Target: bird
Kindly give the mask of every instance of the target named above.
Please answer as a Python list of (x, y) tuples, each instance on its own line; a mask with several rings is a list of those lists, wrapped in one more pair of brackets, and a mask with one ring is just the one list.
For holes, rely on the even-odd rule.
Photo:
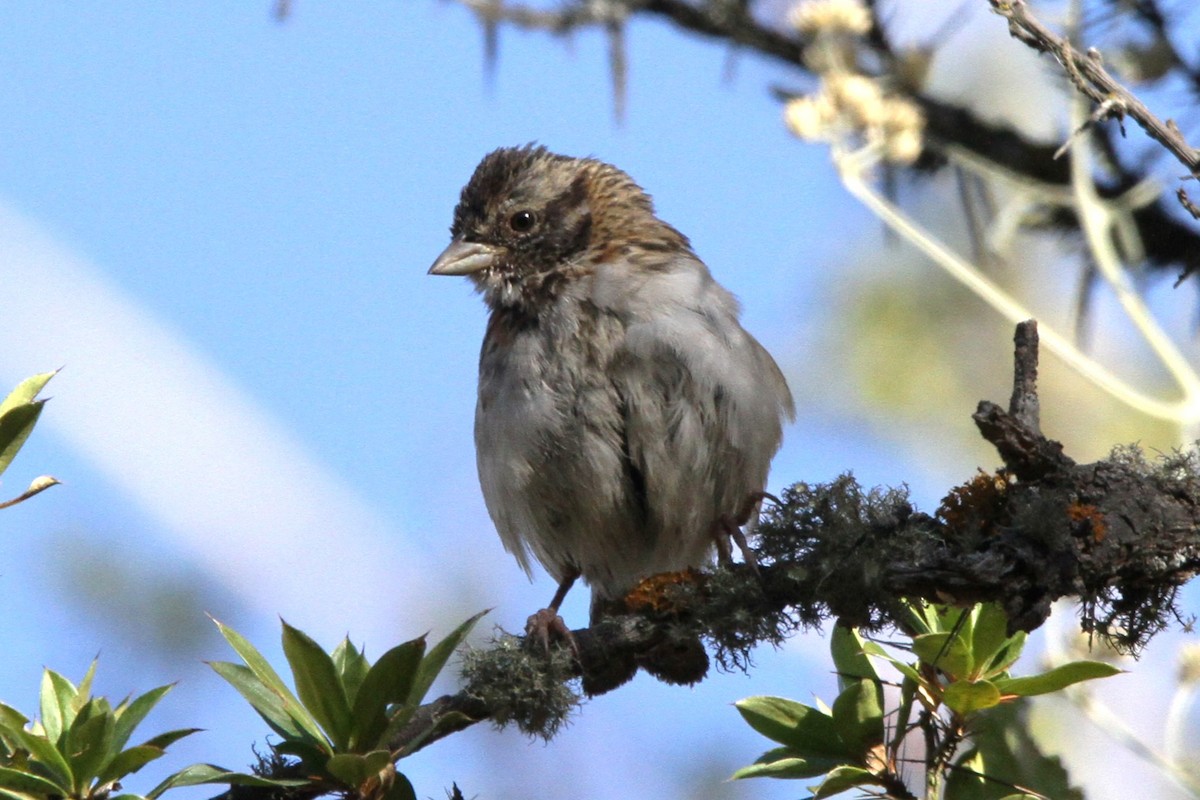
[(578, 577), (592, 588), (590, 621), (594, 623), (645, 577), (706, 566), (721, 543), (758, 512), (772, 459), (781, 445), (784, 422), (795, 419), (794, 402), (782, 371), (767, 350), (741, 326), (739, 301), (715, 280), (684, 234), (657, 216), (651, 197), (624, 171), (601, 160), (558, 155), (537, 144), (495, 149), (484, 157), (461, 192), (450, 229), (451, 241), (428, 270), (431, 275), (468, 276), (489, 310), (480, 356), (474, 435), (479, 479), (486, 506), (504, 546), (529, 576), (536, 560), (558, 584), (550, 605), (530, 618), (530, 629), (567, 631), (557, 611)]

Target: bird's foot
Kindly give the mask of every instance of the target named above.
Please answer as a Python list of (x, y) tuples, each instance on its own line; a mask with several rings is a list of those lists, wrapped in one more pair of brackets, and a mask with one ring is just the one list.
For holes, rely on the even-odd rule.
[(755, 575), (759, 574), (757, 556), (749, 544), (738, 521), (732, 515), (724, 514), (717, 520), (714, 533), (717, 551), (718, 566), (728, 566), (732, 564), (732, 546), (736, 545), (745, 563)]
[(528, 618), (526, 628), (526, 635), (528, 639), (539, 642), (545, 653), (550, 653), (551, 641), (565, 641), (577, 659), (579, 655), (579, 646), (573, 634), (555, 608), (549, 607), (538, 610)]
[(745, 563), (755, 574), (759, 574), (758, 563), (756, 553), (750, 546), (743, 531), (743, 526), (751, 525), (757, 522), (758, 512), (763, 500), (769, 500), (778, 505), (783, 504), (776, 496), (764, 491), (750, 493), (738, 514), (721, 514), (716, 523), (714, 533), (716, 544), (718, 565), (725, 566), (732, 564), (732, 546), (736, 545)]

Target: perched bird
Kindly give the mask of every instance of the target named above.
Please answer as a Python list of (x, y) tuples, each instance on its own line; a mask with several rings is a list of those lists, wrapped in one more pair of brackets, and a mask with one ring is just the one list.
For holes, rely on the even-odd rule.
[(505, 546), (529, 574), (533, 557), (560, 583), (551, 605), (530, 620), (548, 625), (577, 576), (592, 587), (592, 620), (646, 577), (706, 564), (717, 544), (757, 511), (772, 457), (780, 446), (782, 421), (794, 417), (793, 401), (782, 373), (768, 352), (740, 326), (738, 301), (712, 278), (684, 235), (657, 217), (650, 198), (624, 171), (594, 159), (565, 157), (531, 145), (498, 149), (485, 156), (462, 192), (451, 226), (452, 241), (428, 271), (434, 275), (468, 275), (491, 311), (481, 350), (475, 426), (478, 472), (486, 505)]

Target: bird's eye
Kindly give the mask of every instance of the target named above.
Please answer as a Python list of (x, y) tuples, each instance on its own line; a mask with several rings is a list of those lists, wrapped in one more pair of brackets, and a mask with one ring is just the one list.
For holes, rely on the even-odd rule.
[(533, 212), (528, 210), (521, 210), (514, 213), (509, 220), (509, 226), (511, 230), (517, 233), (524, 233), (530, 231), (536, 222), (536, 218)]

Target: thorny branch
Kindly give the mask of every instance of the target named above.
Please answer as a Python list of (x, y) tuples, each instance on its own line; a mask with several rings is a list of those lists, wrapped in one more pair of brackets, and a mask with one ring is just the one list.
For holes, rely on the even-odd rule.
[(1127, 116), (1133, 118), (1149, 136), (1169, 151), (1188, 171), (1191, 177), (1200, 179), (1200, 152), (1188, 143), (1173, 120), (1163, 122), (1136, 96), (1111, 76), (1105, 68), (1100, 52), (1093, 48), (1082, 55), (1063, 37), (1057, 35), (1038, 20), (1029, 10), (1025, 0), (988, 0), (994, 10), (1009, 21), (1009, 30), (1013, 37), (1040, 52), (1051, 54), (1062, 64), (1073, 85), (1098, 105), (1089, 122), (1093, 124), (1104, 119), (1122, 120)]

